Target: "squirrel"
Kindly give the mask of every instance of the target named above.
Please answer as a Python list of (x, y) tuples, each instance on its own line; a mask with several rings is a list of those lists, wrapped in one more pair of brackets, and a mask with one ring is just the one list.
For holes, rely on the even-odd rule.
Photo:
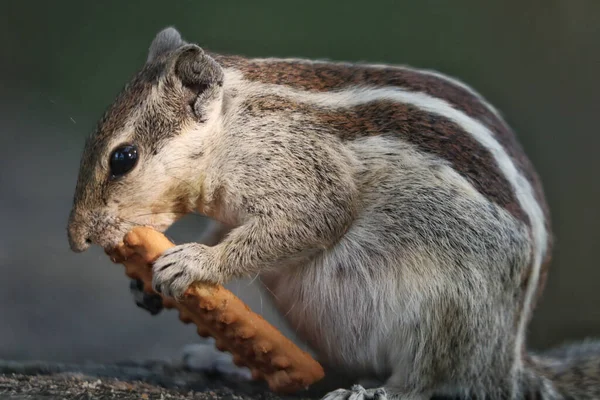
[(133, 226), (148, 225), (162, 232), (187, 213), (197, 212), (227, 227), (213, 245), (186, 243), (168, 250), (153, 265), (153, 287), (159, 292), (179, 299), (191, 282), (199, 280), (223, 284), (235, 278), (259, 276), (267, 286), (279, 311), (324, 362), (360, 379), (379, 379), (383, 387), (366, 388), (358, 384), (325, 394), (325, 399), (428, 399), (434, 397), (485, 399), (600, 399), (600, 343), (585, 342), (544, 354), (532, 354), (525, 349), (525, 330), (545, 282), (553, 243), (549, 211), (538, 175), (502, 114), (469, 86), (439, 73), (402, 66), (270, 58), (251, 58), (213, 53), (183, 39), (173, 26), (160, 31), (150, 45), (147, 61), (117, 97), (85, 144), (67, 230), (72, 251), (82, 252), (93, 243), (111, 249)]

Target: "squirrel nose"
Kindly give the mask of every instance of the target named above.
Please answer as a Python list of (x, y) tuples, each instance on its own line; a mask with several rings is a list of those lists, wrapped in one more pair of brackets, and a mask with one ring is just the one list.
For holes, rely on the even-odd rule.
[(67, 230), (68, 234), (68, 238), (71, 250), (75, 252), (82, 252), (88, 249), (92, 242), (90, 236), (89, 229), (82, 219), (79, 215), (73, 213), (69, 219), (68, 228)]

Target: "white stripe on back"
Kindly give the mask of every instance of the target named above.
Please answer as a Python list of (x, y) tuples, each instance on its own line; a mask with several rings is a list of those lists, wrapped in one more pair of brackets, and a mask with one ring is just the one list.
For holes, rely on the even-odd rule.
[(502, 115), (495, 107), (485, 100), (483, 96), (471, 87), (457, 79), (433, 70), (415, 68), (405, 65), (374, 64), (357, 62), (357, 63), (338, 61), (318, 60), (314, 60), (298, 58), (254, 58), (249, 61), (262, 63), (277, 62), (308, 64), (316, 64), (340, 66), (349, 66), (376, 69), (386, 69), (406, 71), (434, 77), (444, 81), (461, 89), (472, 95), (500, 120), (503, 121)]

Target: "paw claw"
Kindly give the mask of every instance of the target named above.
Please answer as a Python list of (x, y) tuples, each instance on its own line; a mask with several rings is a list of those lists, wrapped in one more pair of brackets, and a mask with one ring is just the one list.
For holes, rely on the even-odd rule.
[(147, 311), (152, 315), (158, 314), (163, 308), (162, 298), (158, 295), (144, 292), (144, 286), (141, 280), (132, 279), (129, 285), (130, 291), (134, 298), (135, 304), (139, 307)]
[(349, 390), (343, 389), (338, 389), (336, 390), (331, 392), (324, 396), (322, 400), (342, 400), (347, 398), (351, 393)]
[(375, 390), (373, 394), (373, 399), (376, 400), (382, 400), (387, 399), (387, 393), (385, 389), (386, 388), (379, 388)]
[(130, 282), (129, 287), (131, 291), (142, 292), (143, 290), (143, 283), (141, 280), (137, 279), (132, 279)]
[(166, 264), (162, 266), (161, 265), (160, 271), (163, 271), (173, 265), (175, 264), (173, 263), (168, 263)]

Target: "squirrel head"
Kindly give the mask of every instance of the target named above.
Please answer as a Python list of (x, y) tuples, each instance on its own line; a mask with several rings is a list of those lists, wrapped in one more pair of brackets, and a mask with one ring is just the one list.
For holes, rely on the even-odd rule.
[(92, 242), (106, 248), (116, 245), (128, 230), (137, 225), (148, 225), (163, 231), (180, 217), (193, 210), (201, 189), (201, 172), (198, 167), (203, 151), (203, 143), (218, 130), (221, 122), (224, 73), (220, 65), (195, 44), (186, 43), (174, 28), (167, 28), (159, 32), (151, 44), (146, 64), (124, 88), (106, 112), (93, 133), (87, 140), (83, 151), (73, 205), (68, 224), (68, 234), (71, 247), (74, 251), (84, 251)]

